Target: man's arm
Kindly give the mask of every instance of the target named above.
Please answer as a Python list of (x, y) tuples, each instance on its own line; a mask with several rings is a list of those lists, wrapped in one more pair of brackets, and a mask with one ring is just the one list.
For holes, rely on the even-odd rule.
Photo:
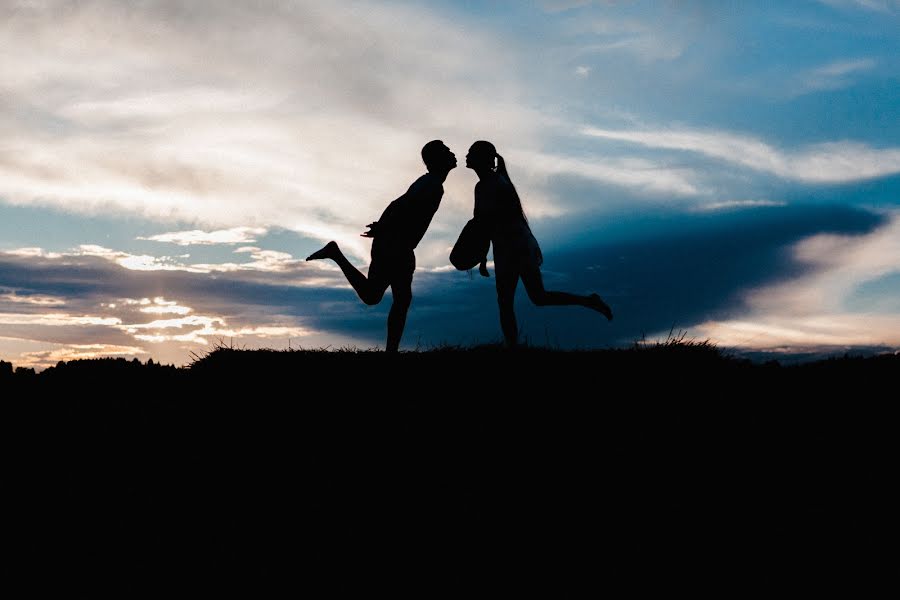
[(405, 194), (393, 201), (387, 206), (378, 220), (367, 225), (368, 231), (362, 232), (361, 237), (372, 238), (389, 234), (392, 230), (396, 229), (396, 222), (398, 218), (397, 213), (397, 207), (406, 194)]

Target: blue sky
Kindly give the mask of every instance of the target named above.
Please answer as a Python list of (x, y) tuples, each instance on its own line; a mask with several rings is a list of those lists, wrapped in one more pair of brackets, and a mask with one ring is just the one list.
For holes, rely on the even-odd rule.
[[(673, 328), (737, 351), (799, 354), (900, 347), (900, 3), (895, 0), (816, 0), (776, 3), (680, 1), (352, 2), (163, 0), (137, 4), (108, 1), (13, 0), (0, 9), (0, 359), (40, 367), (73, 357), (103, 355), (148, 357), (181, 364), (219, 340), (251, 347), (381, 346), (389, 300), (374, 308), (359, 303), (334, 266), (301, 260), (328, 239), (336, 239), (360, 267), (367, 263), (368, 242), (357, 235), (424, 170), (417, 152), (428, 139), (442, 138), (461, 158), (475, 139), (488, 139), (503, 153), (544, 253), (547, 287), (605, 296), (617, 315), (612, 325), (580, 308), (533, 308), (521, 290), (516, 305), (523, 332), (531, 341), (569, 347), (607, 347), (664, 335)], [(500, 336), (492, 282), (448, 269), (447, 252), (472, 210), (473, 173), (461, 167), (449, 175), (441, 208), (417, 252), (419, 269), (403, 347), (496, 341)]]

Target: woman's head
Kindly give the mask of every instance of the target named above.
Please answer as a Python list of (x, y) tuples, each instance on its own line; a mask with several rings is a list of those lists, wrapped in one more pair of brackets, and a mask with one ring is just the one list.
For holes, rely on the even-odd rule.
[(482, 177), (482, 174), (487, 171), (493, 171), (505, 179), (511, 189), (513, 198), (523, 219), (527, 222), (527, 218), (522, 207), (521, 202), (516, 189), (511, 180), (503, 157), (497, 153), (495, 146), (491, 143), (486, 141), (477, 141), (472, 144), (466, 157), (466, 166), (474, 170)]
[(485, 141), (476, 141), (470, 148), (466, 158), (466, 166), (476, 171), (494, 170), (497, 154), (495, 146), (489, 142)]

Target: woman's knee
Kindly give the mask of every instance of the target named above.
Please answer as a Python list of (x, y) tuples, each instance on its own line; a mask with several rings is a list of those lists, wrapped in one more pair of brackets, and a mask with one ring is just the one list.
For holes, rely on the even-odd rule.
[(544, 290), (535, 290), (526, 288), (527, 295), (533, 304), (537, 306), (543, 306), (547, 305), (548, 301), (547, 295)]
[(528, 294), (528, 299), (532, 301), (535, 306), (546, 306), (548, 302), (547, 294), (547, 290), (544, 289), (544, 285), (539, 276), (535, 277), (523, 277), (522, 282), (525, 286), (525, 293)]

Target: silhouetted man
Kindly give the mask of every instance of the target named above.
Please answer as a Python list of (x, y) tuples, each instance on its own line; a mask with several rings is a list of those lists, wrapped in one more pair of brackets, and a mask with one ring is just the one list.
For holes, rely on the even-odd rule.
[(368, 278), (349, 262), (333, 240), (305, 260), (331, 259), (336, 262), (362, 301), (368, 305), (374, 305), (380, 302), (388, 286), (391, 287), (393, 299), (387, 322), (387, 351), (394, 352), (398, 350), (412, 296), (411, 286), (415, 267), (414, 250), (424, 235), (442, 199), (444, 182), (448, 174), (457, 164), (456, 157), (442, 141), (434, 140), (423, 146), (421, 154), (428, 172), (416, 180), (402, 196), (390, 203), (378, 220), (368, 225), (362, 236), (373, 238)]

